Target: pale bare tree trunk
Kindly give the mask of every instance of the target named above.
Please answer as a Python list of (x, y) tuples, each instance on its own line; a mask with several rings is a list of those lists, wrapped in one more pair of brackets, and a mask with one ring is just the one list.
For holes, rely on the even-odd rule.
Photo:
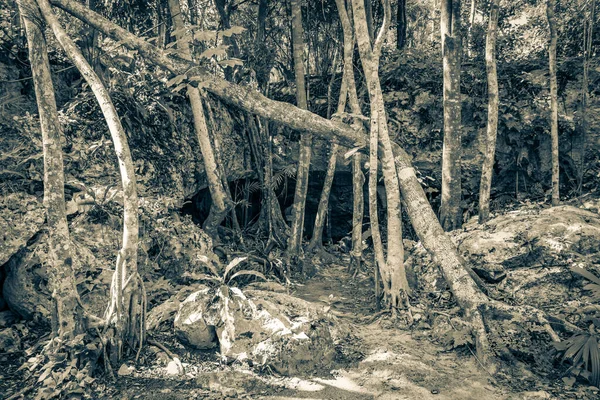
[[(367, 19), (363, 0), (352, 0), (355, 31), (360, 55), (369, 94), (371, 114), (371, 170), (369, 188), (371, 200), (376, 189), (377, 170), (372, 168), (377, 165), (377, 147), (380, 142), (382, 146), (382, 169), (386, 189), (387, 211), (387, 260), (379, 266), (386, 295), (393, 312), (400, 306), (403, 299), (407, 302), (408, 288), (404, 264), (404, 250), (402, 240), (401, 207), (399, 186), (392, 147), (388, 132), (387, 121), (379, 76), (379, 60), (383, 43), (390, 23), (391, 9), (389, 0), (383, 1), (384, 9), (384, 22), (372, 47), (369, 39)], [(370, 201), (370, 207), (374, 202)]]
[(472, 38), (472, 30), (474, 25), (476, 12), (476, 0), (471, 0), (469, 19), (469, 25), (467, 33), (466, 46), (469, 59), (473, 56), (472, 45), (473, 47)]
[(583, 46), (584, 50), (583, 63), (583, 75), (581, 93), (581, 137), (580, 160), (578, 175), (577, 189), (580, 196), (582, 194), (584, 174), (585, 174), (585, 159), (586, 155), (588, 123), (587, 120), (587, 106), (589, 91), (589, 71), (590, 59), (592, 54), (593, 34), (595, 19), (595, 0), (591, 0), (589, 7), (589, 17), (584, 22), (583, 37), (584, 35)]
[[(214, 239), (218, 239), (218, 227), (226, 216), (228, 211), (231, 207), (226, 192), (227, 189), (223, 186), (210, 138), (202, 105), (202, 100), (200, 90), (192, 85), (187, 85), (187, 93), (191, 105), (194, 121), (194, 125), (203, 159), (210, 193), (212, 200), (212, 204), (209, 215), (203, 225), (203, 229)], [(176, 37), (178, 41), (178, 46), (184, 59), (192, 61), (192, 54), (185, 38), (185, 33), (183, 29), (185, 25), (180, 9), (179, 0), (168, 0), (174, 28), (178, 33)]]
[(549, 55), (550, 89), (551, 113), (551, 126), (552, 156), (552, 206), (558, 206), (560, 201), (559, 188), (559, 150), (558, 127), (558, 105), (557, 66), (556, 56), (557, 48), (557, 35), (555, 15), (556, 0), (547, 0), (546, 11), (550, 34)]
[(78, 306), (78, 297), (73, 269), (73, 256), (65, 208), (64, 187), (64, 170), (61, 140), (62, 132), (58, 116), (48, 58), (46, 40), (39, 25), (42, 20), (38, 7), (34, 0), (18, 0), (19, 11), (24, 22), (29, 52), (29, 56), (39, 115), (42, 135), (44, 166), (44, 204), (46, 211), (49, 240), (49, 285), (52, 292), (52, 335), (64, 343), (82, 331), (81, 320), (81, 311)]
[(441, 0), (441, 20), (440, 24), (441, 30), (443, 61), (443, 78), (444, 138), (442, 160), (442, 182), (440, 212), (440, 221), (445, 230), (449, 231), (460, 228), (462, 224), (461, 198), (462, 194), (461, 181), (461, 106), (460, 79), (461, 56), (460, 17), (460, 0)]
[(79, 50), (60, 25), (47, 0), (38, 0), (38, 4), (44, 17), (66, 54), (81, 73), (95, 95), (108, 126), (111, 135), (118, 161), (123, 191), (124, 214), (123, 219), (123, 240), (122, 247), (117, 258), (117, 264), (111, 288), (111, 303), (107, 312), (107, 324), (114, 324), (115, 333), (114, 340), (111, 350), (111, 357), (113, 361), (120, 360), (123, 355), (124, 344), (128, 342), (134, 348), (141, 347), (144, 339), (144, 313), (143, 294), (139, 292), (142, 282), (137, 270), (138, 232), (138, 200), (134, 167), (126, 135), (108, 92), (92, 68)]
[[(292, 222), (291, 233), (288, 243), (288, 257), (291, 260), (299, 256), (302, 250), (302, 244), (306, 198), (307, 194), (311, 155), (312, 135), (307, 132), (301, 132), (300, 152), (297, 172), (295, 193), (292, 214)], [(299, 108), (307, 110), (307, 101), (304, 66), (304, 46), (302, 20), (301, 5), (301, 0), (291, 0), (293, 54), (296, 83), (296, 93), (297, 105)]]
[(499, 0), (493, 0), (491, 4), (486, 42), (486, 63), (488, 87), (488, 116), (486, 140), (486, 150), (484, 157), (480, 184), (479, 205), (479, 223), (485, 223), (489, 218), (490, 202), (490, 196), (493, 173), (498, 123), (498, 108), (499, 98), (496, 59), (496, 45), (498, 24), (499, 4)]
[[(360, 119), (362, 112), (358, 99), (353, 66), (354, 45), (355, 43), (351, 13), (351, 4), (343, 0), (335, 0), (343, 31), (343, 71), (342, 90), (347, 90), (347, 97), (352, 113), (356, 116), (352, 125), (361, 132), (365, 129)], [(352, 239), (351, 266), (355, 274), (359, 271), (362, 259), (362, 232), (364, 213), (364, 196), (363, 187), (365, 180), (362, 168), (363, 156), (358, 152), (352, 156), (353, 190), (353, 220)], [(373, 238), (376, 250), (376, 258), (380, 261), (384, 259), (380, 233), (377, 216), (371, 227), (375, 234)], [(374, 270), (375, 295), (377, 308), (379, 307), (380, 292), (379, 275), (379, 270), (376, 264)], [(378, 207), (373, 207), (376, 215)], [(346, 98), (344, 98), (344, 110)]]

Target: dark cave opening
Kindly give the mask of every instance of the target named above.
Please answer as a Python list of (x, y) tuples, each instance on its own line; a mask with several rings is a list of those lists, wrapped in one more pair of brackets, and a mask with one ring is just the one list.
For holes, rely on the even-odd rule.
[[(351, 234), (352, 226), (353, 199), (352, 188), (352, 173), (343, 171), (335, 174), (331, 191), (329, 203), (329, 211), (323, 235), (324, 242), (336, 242)], [(240, 179), (229, 183), (229, 188), (233, 199), (236, 205), (236, 214), (241, 228), (245, 229), (258, 221), (262, 204), (262, 192), (259, 182), (254, 179)], [(325, 171), (311, 171), (309, 178), (309, 185), (306, 205), (304, 229), (304, 237), (308, 239), (312, 236), (313, 229), (325, 176)], [(182, 215), (190, 215), (195, 223), (202, 225), (208, 215), (212, 202), (208, 188), (204, 188), (185, 201), (181, 211)], [(294, 197), (295, 182), (292, 178), (277, 187), (275, 191), (283, 214), (289, 224)], [(227, 217), (222, 225), (227, 228), (232, 228), (231, 218)], [(367, 206), (365, 202), (365, 211)]]

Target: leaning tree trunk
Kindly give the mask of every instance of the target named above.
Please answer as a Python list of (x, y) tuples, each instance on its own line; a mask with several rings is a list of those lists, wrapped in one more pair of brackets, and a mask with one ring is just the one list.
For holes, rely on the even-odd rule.
[(499, 99), (496, 60), (496, 44), (498, 23), (499, 5), (499, 0), (493, 0), (491, 5), (486, 43), (486, 62), (488, 89), (488, 116), (486, 140), (486, 150), (484, 157), (480, 186), (479, 211), (479, 223), (485, 223), (489, 219), (490, 201), (490, 196), (493, 172), (498, 124), (498, 107)]
[(27, 38), (30, 62), (37, 103), (42, 135), (44, 166), (44, 205), (46, 209), (46, 222), (49, 234), (49, 283), (52, 293), (52, 333), (60, 342), (65, 343), (82, 331), (81, 311), (78, 306), (78, 297), (73, 269), (73, 256), (65, 208), (64, 187), (64, 171), (61, 139), (62, 133), (57, 111), (48, 58), (46, 40), (40, 27), (41, 15), (34, 0), (18, 0), (19, 13), (23, 19)]
[[(486, 327), (496, 324), (497, 311), (509, 316), (517, 316), (516, 312), (520, 313), (520, 321), (526, 326), (531, 323), (549, 326), (542, 313), (532, 307), (520, 306), (512, 307), (490, 299), (484, 294), (485, 287), (458, 252), (450, 237), (444, 232), (435, 215), (417, 178), (409, 157), (403, 149), (392, 143), (398, 180), (406, 206), (406, 210), (417, 235), (440, 268), (458, 303), (471, 323), (476, 340), (478, 357), (485, 365), (490, 365), (494, 358), (488, 339), (488, 331)], [(368, 147), (367, 138), (361, 131), (337, 121), (326, 119), (290, 104), (271, 100), (254, 90), (232, 84), (218, 77), (199, 72), (206, 78), (205, 82), (208, 91), (226, 103), (238, 107), (246, 112), (253, 113), (292, 129), (309, 132), (327, 139), (336, 140), (343, 146), (352, 147)], [(185, 60), (168, 58), (159, 49), (72, 0), (52, 0), (53, 4), (96, 28), (104, 34), (122, 43), (128, 48), (136, 50), (143, 56), (175, 74), (180, 74), (197, 65)], [(549, 327), (548, 332), (554, 341), (559, 339)], [(502, 337), (493, 337), (505, 346), (511, 344), (502, 341)], [(569, 326), (562, 321), (563, 326)]]
[(460, 228), (462, 224), (461, 195), (462, 195), (461, 182), (461, 104), (460, 81), (461, 54), (460, 19), (460, 0), (442, 0), (441, 19), (440, 23), (442, 44), (443, 62), (443, 82), (444, 135), (442, 161), (442, 180), (440, 214), (440, 221), (445, 230), (449, 231)]
[[(372, 47), (369, 39), (367, 19), (363, 0), (353, 0), (353, 9), (354, 23), (359, 52), (364, 72), (370, 100), (371, 120), (371, 157), (370, 162), (376, 164), (377, 150), (375, 140), (382, 144), (382, 168), (386, 191), (387, 206), (387, 259), (380, 269), (385, 291), (388, 297), (389, 305), (394, 312), (400, 305), (403, 298), (408, 306), (408, 284), (404, 264), (404, 251), (402, 239), (401, 208), (400, 193), (391, 142), (388, 131), (387, 120), (379, 76), (379, 60), (383, 43), (390, 23), (391, 9), (389, 0), (384, 1), (384, 20), (376, 39)], [(372, 199), (373, 191), (377, 177), (377, 170), (371, 165), (371, 169), (369, 189)], [(374, 202), (370, 201), (371, 207)]]
[[(292, 216), (292, 221), (291, 234), (288, 243), (288, 256), (291, 261), (301, 253), (302, 240), (304, 227), (304, 222), (305, 208), (308, 186), (311, 155), (312, 135), (308, 132), (301, 132), (300, 151)], [(304, 67), (304, 46), (302, 20), (301, 5), (301, 0), (291, 0), (292, 27), (293, 54), (296, 83), (296, 91), (297, 107), (307, 110), (307, 100)]]
[(111, 287), (111, 302), (107, 311), (106, 323), (114, 327), (115, 333), (111, 344), (110, 355), (112, 362), (122, 359), (125, 342), (134, 348), (138, 348), (142, 346), (144, 338), (144, 309), (141, 278), (137, 271), (138, 231), (138, 200), (134, 167), (126, 135), (108, 92), (92, 68), (79, 50), (60, 25), (47, 0), (38, 0), (38, 4), (46, 21), (69, 58), (78, 69), (95, 95), (108, 126), (112, 139), (118, 161), (123, 191), (124, 214), (123, 219), (123, 242), (117, 258), (116, 268)]
[[(231, 206), (228, 201), (228, 197), (226, 193), (227, 189), (223, 186), (209, 134), (205, 116), (202, 105), (201, 93), (198, 88), (188, 84), (187, 91), (191, 106), (194, 120), (194, 125), (203, 159), (210, 193), (211, 194), (212, 204), (209, 214), (203, 225), (203, 229), (214, 239), (218, 239), (218, 227), (227, 215), (228, 210)], [(191, 61), (192, 57), (187, 37), (184, 31), (185, 25), (179, 4), (179, 0), (168, 0), (173, 26), (176, 32), (177, 46), (179, 48), (184, 59)]]
[(558, 206), (560, 201), (559, 190), (559, 151), (558, 128), (558, 105), (557, 66), (556, 56), (557, 50), (557, 33), (555, 15), (556, 0), (547, 0), (546, 9), (548, 23), (550, 32), (549, 57), (550, 87), (551, 115), (551, 131), (552, 153), (552, 206)]

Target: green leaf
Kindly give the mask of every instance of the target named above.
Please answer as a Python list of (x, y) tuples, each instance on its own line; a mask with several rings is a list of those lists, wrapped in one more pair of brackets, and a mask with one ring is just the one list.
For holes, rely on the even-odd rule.
[(598, 285), (600, 285), (600, 278), (596, 277), (595, 275), (581, 267), (571, 266), (570, 269), (573, 272), (579, 275), (584, 277), (594, 283)]
[(186, 75), (184, 74), (180, 74), (182, 75), (177, 75), (177, 76), (167, 81), (167, 82), (166, 86), (169, 87), (181, 84), (186, 78)]
[(219, 64), (224, 67), (230, 67), (241, 66), (243, 65), (243, 61), (239, 59), (235, 58), (232, 58), (230, 59), (219, 61)]
[(257, 271), (249, 270), (241, 270), (232, 275), (229, 281), (231, 281), (237, 277), (246, 275), (249, 276), (254, 276), (262, 279), (266, 281), (267, 281), (267, 278), (261, 273)]
[(223, 278), (226, 282), (227, 280), (227, 276), (231, 270), (235, 268), (237, 266), (242, 262), (246, 260), (249, 257), (236, 257), (235, 259), (228, 264), (223, 275)]

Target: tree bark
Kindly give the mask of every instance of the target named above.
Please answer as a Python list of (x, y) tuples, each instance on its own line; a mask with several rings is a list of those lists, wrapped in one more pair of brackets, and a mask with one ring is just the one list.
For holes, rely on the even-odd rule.
[[(123, 354), (123, 347), (126, 341), (133, 347), (142, 346), (144, 332), (143, 311), (138, 303), (140, 296), (137, 285), (141, 282), (137, 269), (138, 233), (138, 200), (134, 167), (125, 132), (107, 90), (79, 50), (60, 25), (47, 0), (38, 0), (39, 7), (46, 21), (69, 58), (78, 69), (92, 90), (98, 102), (106, 121), (111, 135), (119, 165), (123, 194), (124, 211), (123, 220), (123, 243), (117, 259), (117, 264), (111, 288), (111, 303), (107, 311), (107, 324), (114, 324), (115, 332), (115, 341), (111, 349), (111, 359), (120, 360)], [(132, 282), (126, 285), (131, 276)]]
[[(387, 209), (387, 259), (380, 269), (385, 292), (389, 301), (389, 305), (394, 312), (401, 304), (402, 299), (407, 299), (409, 289), (404, 266), (404, 251), (402, 239), (401, 208), (399, 184), (392, 150), (392, 146), (388, 131), (387, 120), (379, 76), (379, 60), (383, 43), (389, 26), (391, 15), (391, 9), (389, 0), (384, 1), (384, 20), (373, 46), (371, 46), (368, 33), (367, 17), (363, 0), (353, 0), (353, 9), (354, 23), (359, 52), (369, 94), (371, 114), (371, 152), (370, 163), (377, 165), (377, 147), (380, 142), (382, 146), (382, 168), (386, 191)], [(377, 170), (371, 169), (369, 189), (372, 198), (377, 176)]]
[(78, 305), (78, 296), (73, 269), (73, 255), (65, 209), (64, 186), (64, 170), (61, 140), (62, 132), (58, 116), (47, 51), (46, 40), (39, 24), (43, 20), (34, 0), (18, 0), (19, 11), (24, 22), (29, 53), (29, 57), (36, 97), (42, 135), (44, 166), (44, 204), (46, 211), (49, 240), (49, 285), (52, 292), (52, 302), (53, 306), (52, 319), (53, 335), (64, 343), (82, 331), (81, 311)]
[(548, 23), (550, 32), (549, 55), (550, 89), (551, 113), (551, 127), (552, 157), (552, 205), (556, 206), (560, 204), (559, 185), (559, 151), (558, 128), (558, 105), (557, 66), (556, 56), (557, 48), (557, 33), (555, 15), (556, 0), (547, 0), (546, 9)]
[[(332, 143), (330, 151), (330, 157), (316, 215), (315, 222), (311, 239), (307, 248), (307, 253), (322, 248), (323, 227), (324, 229), (327, 214), (329, 209), (329, 200), (337, 162), (337, 154), (339, 149), (337, 143)], [(345, 111), (347, 92), (345, 79), (343, 76), (338, 103), (337, 112), (339, 114)], [(331, 118), (331, 92), (336, 73), (338, 56), (336, 55), (334, 58), (330, 83), (328, 87), (328, 96), (330, 100), (328, 106), (328, 118)]]
[(582, 194), (584, 174), (585, 174), (585, 159), (586, 155), (588, 122), (587, 119), (587, 107), (589, 91), (589, 73), (590, 59), (592, 54), (593, 34), (595, 22), (595, 0), (591, 0), (588, 19), (584, 22), (583, 37), (584, 35), (583, 46), (584, 50), (583, 61), (583, 73), (581, 93), (581, 136), (580, 159), (577, 183), (577, 190), (579, 195)]
[[(187, 91), (191, 106), (194, 120), (194, 125), (203, 158), (212, 204), (209, 215), (203, 224), (203, 228), (209, 236), (216, 240), (218, 239), (218, 227), (226, 216), (228, 211), (231, 207), (228, 201), (226, 190), (223, 186), (218, 167), (216, 162), (214, 150), (211, 143), (205, 116), (202, 105), (201, 93), (199, 89), (188, 84)], [(176, 36), (178, 43), (177, 47), (181, 50), (184, 59), (191, 61), (192, 57), (190, 49), (183, 29), (185, 26), (180, 9), (179, 0), (168, 0), (174, 29), (179, 32)]]
[[(292, 214), (292, 222), (291, 233), (288, 243), (288, 257), (291, 261), (300, 254), (302, 250), (302, 240), (303, 236), (305, 208), (308, 186), (311, 155), (312, 135), (308, 132), (301, 131), (300, 153), (299, 158), (295, 192)], [(301, 0), (291, 0), (292, 28), (293, 54), (296, 83), (296, 93), (297, 105), (299, 108), (307, 110), (307, 101), (304, 66), (304, 46), (302, 20), (301, 5)]]
[[(336, 0), (338, 11), (343, 32), (343, 74), (342, 87), (345, 86), (347, 93), (347, 99), (353, 114), (358, 117), (362, 117), (362, 111), (359, 104), (354, 73), (354, 65), (353, 61), (355, 40), (354, 37), (350, 3), (346, 4), (346, 0)], [(352, 156), (353, 192), (353, 220), (352, 239), (351, 266), (355, 273), (359, 271), (362, 259), (363, 244), (362, 241), (362, 231), (364, 215), (364, 187), (365, 179), (362, 170), (363, 155), (358, 152)], [(380, 296), (379, 271), (376, 265), (374, 271), (375, 295), (378, 309)], [(378, 224), (376, 222), (377, 228), (375, 234), (379, 240), (378, 242), (373, 236), (374, 242), (381, 252), (379, 259), (381, 260), (383, 256), (381, 241)], [(357, 131), (363, 131), (363, 122), (355, 118), (353, 125)]]
[(489, 205), (494, 163), (498, 123), (498, 110), (499, 98), (496, 59), (496, 45), (498, 24), (499, 4), (499, 0), (493, 0), (491, 4), (486, 42), (486, 63), (488, 87), (488, 116), (486, 140), (486, 150), (484, 157), (480, 184), (479, 205), (479, 223), (485, 223), (489, 219), (490, 203)]
[[(230, 6), (227, 2), (227, 0), (214, 0), (215, 5), (221, 19), (221, 25), (223, 30), (231, 28), (230, 19), (230, 15), (231, 11)], [(229, 57), (239, 58), (240, 52), (237, 42), (233, 36), (229, 37), (225, 36), (223, 38), (223, 42), (228, 48), (227, 50)], [(227, 80), (231, 81), (234, 73), (234, 68), (229, 66), (225, 68), (224, 74)]]
[(469, 25), (467, 33), (466, 45), (468, 58), (472, 57), (472, 30), (474, 25), (476, 12), (476, 0), (471, 0), (469, 19)]
[(397, 11), (397, 23), (396, 21), (397, 27), (397, 49), (401, 50), (406, 46), (407, 31), (408, 25), (407, 27), (406, 6), (406, 0), (398, 0)]
[(460, 88), (461, 48), (460, 25), (460, 0), (442, 0), (441, 20), (440, 24), (441, 30), (443, 61), (443, 79), (444, 137), (442, 160), (442, 182), (440, 212), (440, 221), (445, 230), (449, 231), (460, 228), (462, 224), (461, 198), (462, 194), (461, 183), (461, 97)]

